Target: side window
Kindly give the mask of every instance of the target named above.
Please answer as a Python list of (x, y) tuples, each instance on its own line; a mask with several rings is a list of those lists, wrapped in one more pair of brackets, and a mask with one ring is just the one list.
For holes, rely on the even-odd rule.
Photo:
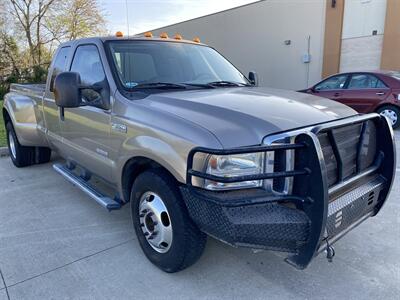
[[(80, 74), (81, 80), (82, 85), (86, 85), (89, 86), (102, 81), (105, 79), (105, 75), (103, 67), (97, 47), (94, 45), (84, 45), (78, 47), (75, 53), (72, 64), (70, 70), (72, 72), (76, 72)], [(90, 89), (83, 89), (82, 92), (83, 99), (89, 102), (93, 102), (100, 99), (100, 94)]]
[(55, 58), (54, 62), (53, 67), (50, 84), (50, 91), (53, 91), (54, 87), (54, 81), (56, 76), (62, 72), (66, 71), (67, 67), (66, 65), (68, 56), (69, 55), (70, 47), (62, 47), (58, 52), (56, 57)]
[(319, 84), (315, 87), (315, 90), (320, 91), (328, 90), (332, 90), (343, 89), (345, 86), (346, 81), (348, 77), (348, 75), (338, 75), (329, 78)]
[(380, 88), (384, 88), (386, 87), (384, 83), (375, 76), (368, 74), (353, 74), (349, 84), (348, 89), (369, 89)]

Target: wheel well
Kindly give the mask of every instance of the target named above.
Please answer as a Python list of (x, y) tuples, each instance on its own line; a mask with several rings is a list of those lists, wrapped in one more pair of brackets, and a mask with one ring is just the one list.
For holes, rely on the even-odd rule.
[(400, 109), (400, 107), (397, 106), (393, 104), (389, 103), (383, 103), (385, 104), (380, 104), (380, 105), (376, 107), (375, 112), (376, 112), (383, 107), (394, 107), (398, 109), (399, 111)]
[(174, 176), (164, 167), (158, 163), (152, 160), (145, 157), (136, 157), (129, 160), (125, 165), (123, 169), (121, 180), (122, 186), (123, 198), (125, 202), (130, 202), (130, 195), (132, 186), (135, 180), (139, 175), (145, 171), (152, 169), (162, 169), (166, 171), (171, 177), (176, 180)]

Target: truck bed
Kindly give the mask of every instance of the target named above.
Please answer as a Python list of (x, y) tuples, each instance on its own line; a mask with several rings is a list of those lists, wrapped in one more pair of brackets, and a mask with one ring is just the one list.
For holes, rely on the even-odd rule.
[(10, 91), (12, 91), (22, 93), (27, 95), (42, 96), (43, 96), (44, 92), (45, 92), (46, 84), (11, 84)]

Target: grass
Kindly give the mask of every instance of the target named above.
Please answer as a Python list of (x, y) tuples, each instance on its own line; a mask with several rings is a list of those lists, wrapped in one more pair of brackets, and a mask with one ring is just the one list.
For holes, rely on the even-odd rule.
[[(7, 145), (6, 138), (6, 131), (4, 126), (3, 115), (0, 110), (0, 147), (3, 147)], [(4, 101), (0, 100), (0, 108), (2, 108), (3, 102)]]

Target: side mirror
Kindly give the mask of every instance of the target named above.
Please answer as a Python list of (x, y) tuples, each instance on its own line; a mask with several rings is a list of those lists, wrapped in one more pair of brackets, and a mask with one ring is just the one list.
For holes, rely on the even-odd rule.
[(249, 75), (249, 77), (248, 77), (251, 84), (255, 86), (258, 86), (259, 82), (258, 76), (256, 72), (250, 72)]
[(64, 72), (57, 75), (54, 81), (54, 92), (56, 105), (62, 108), (71, 108), (80, 107), (82, 99), (81, 90), (81, 83), (80, 74), (73, 72)]

